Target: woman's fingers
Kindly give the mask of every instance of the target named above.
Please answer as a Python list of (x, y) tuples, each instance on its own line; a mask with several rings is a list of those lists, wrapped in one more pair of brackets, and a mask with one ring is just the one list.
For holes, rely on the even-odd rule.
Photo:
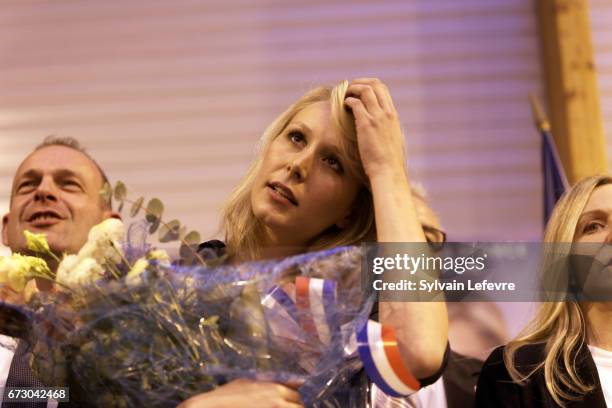
[(367, 122), (371, 122), (372, 117), (366, 108), (362, 100), (356, 97), (349, 96), (345, 100), (345, 105), (351, 108), (352, 111), (355, 118), (357, 128), (363, 127)]
[(368, 78), (360, 78), (351, 82), (347, 90), (347, 96), (345, 100), (345, 105), (351, 108), (354, 115), (357, 134), (358, 145), (362, 163), (367, 176), (371, 178), (380, 173), (391, 171), (401, 175), (405, 170), (404, 165), (403, 135), (398, 116), (387, 88), (383, 83), (376, 79)]
[(303, 379), (294, 379), (296, 380), (291, 380), (281, 383), (284, 385), (292, 389), (296, 390), (302, 386), (303, 384), (304, 386), (305, 380)]
[(376, 121), (374, 116), (366, 109), (365, 105), (362, 100), (356, 97), (347, 97), (345, 100), (345, 105), (351, 108), (352, 111), (355, 118), (355, 124), (358, 134), (369, 133), (376, 125)]
[(298, 392), (286, 385), (271, 382), (248, 380), (250, 379), (238, 379), (219, 387), (215, 390), (197, 395), (183, 402), (178, 408), (213, 408), (240, 407), (247, 406), (251, 408), (267, 408), (271, 407), (294, 408), (303, 408), (303, 404), (300, 396)]
[(350, 96), (359, 98), (363, 103), (368, 112), (374, 116), (379, 115), (383, 110), (382, 106), (379, 101), (374, 90), (371, 86), (364, 84), (357, 84), (351, 83), (347, 90), (347, 94), (350, 98)]
[(299, 404), (301, 403), (301, 398), (299, 393), (293, 389), (288, 387), (284, 385), (276, 384), (278, 387), (282, 387), (279, 390), (279, 394), (288, 402)]
[(377, 100), (383, 111), (390, 113), (395, 113), (395, 107), (389, 91), (387, 86), (383, 82), (376, 78), (358, 78), (351, 81), (351, 84), (367, 86), (371, 87), (371, 88), (376, 96)]

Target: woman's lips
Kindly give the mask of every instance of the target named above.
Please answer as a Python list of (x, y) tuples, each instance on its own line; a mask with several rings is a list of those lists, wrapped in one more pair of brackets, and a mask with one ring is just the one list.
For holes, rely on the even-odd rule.
[(280, 192), (268, 184), (267, 189), (272, 200), (287, 206), (296, 206), (296, 204), (288, 199), (287, 197)]
[(272, 182), (267, 184), (267, 187), (277, 196), (283, 198), (291, 204), (298, 207), (298, 202), (290, 188), (279, 182)]

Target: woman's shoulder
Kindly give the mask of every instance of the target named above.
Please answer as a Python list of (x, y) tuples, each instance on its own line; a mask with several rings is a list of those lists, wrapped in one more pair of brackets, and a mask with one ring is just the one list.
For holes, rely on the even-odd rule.
[(484, 363), (481, 372), (481, 379), (485, 374), (488, 379), (505, 377), (509, 377), (503, 357), (506, 346), (500, 346), (493, 350)]
[[(515, 367), (523, 374), (527, 374), (530, 372), (545, 359), (545, 347), (544, 343), (536, 343), (532, 344), (525, 344), (518, 348), (514, 354), (513, 359)], [(494, 373), (505, 374), (509, 377), (508, 371), (504, 360), (504, 356), (507, 346), (500, 346), (493, 350), (493, 351), (485, 361), (483, 368), (483, 371), (487, 370), (489, 372)]]
[[(478, 382), (476, 396), (476, 407), (502, 406), (506, 407), (529, 406), (535, 401), (544, 401), (538, 375), (531, 377), (524, 384), (519, 384), (511, 377), (504, 360), (505, 346), (500, 346), (493, 351), (486, 360), (483, 366)], [(543, 343), (524, 345), (518, 348), (513, 357), (514, 365), (521, 374), (528, 375), (544, 358), (545, 348)]]

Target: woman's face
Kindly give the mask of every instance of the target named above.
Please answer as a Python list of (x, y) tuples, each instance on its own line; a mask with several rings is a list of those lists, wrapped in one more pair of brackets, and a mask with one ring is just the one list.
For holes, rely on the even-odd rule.
[(264, 155), (261, 167), (256, 177), (251, 194), (251, 203), (255, 217), (262, 223), (267, 243), (282, 246), (303, 247), (308, 245), (324, 231), (334, 225), (345, 227), (350, 221), (351, 209), (361, 186), (356, 176), (349, 173), (347, 158), (341, 154), (342, 136), (337, 133), (331, 122), (331, 110), (329, 102), (318, 102), (308, 106), (295, 115), (282, 133), (272, 141)]
[(612, 184), (607, 184), (594, 189), (578, 221), (574, 241), (582, 245), (573, 244), (573, 250), (580, 255), (574, 258), (572, 267), (576, 282), (581, 291), (580, 296), (584, 299), (609, 302), (612, 297), (612, 245), (608, 245), (612, 242)]
[(574, 241), (586, 243), (607, 243), (611, 242), (612, 236), (612, 184), (606, 184), (595, 189), (591, 195), (579, 219), (576, 230)]

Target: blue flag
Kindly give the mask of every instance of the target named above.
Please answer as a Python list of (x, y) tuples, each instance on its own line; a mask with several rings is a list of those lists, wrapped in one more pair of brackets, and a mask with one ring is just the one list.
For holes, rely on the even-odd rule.
[(542, 143), (542, 163), (543, 185), (543, 217), (544, 225), (546, 225), (555, 205), (558, 200), (568, 188), (568, 184), (563, 167), (558, 155), (551, 133), (547, 130), (541, 129)]

